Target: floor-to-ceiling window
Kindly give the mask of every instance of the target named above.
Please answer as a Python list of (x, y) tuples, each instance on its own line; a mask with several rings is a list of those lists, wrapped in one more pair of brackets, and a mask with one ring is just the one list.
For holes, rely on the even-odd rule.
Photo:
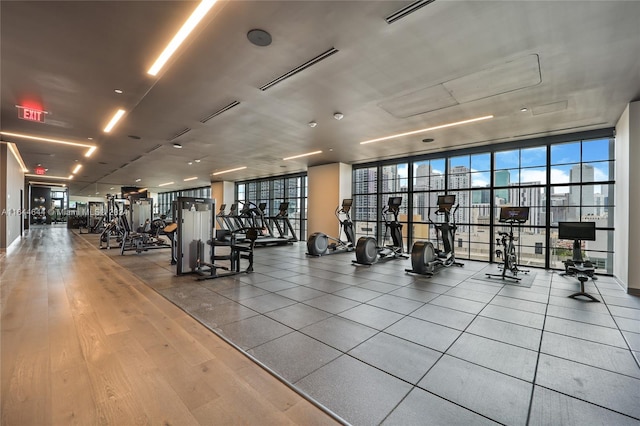
[(515, 142), (433, 155), (420, 156), (354, 166), (353, 176), (354, 220), (357, 237), (367, 235), (383, 238), (384, 222), (380, 212), (390, 196), (403, 196), (400, 219), (404, 227), (405, 249), (417, 240), (429, 240), (435, 245), (439, 243), (433, 223), (444, 221), (444, 215), (437, 213), (437, 195), (455, 195), (457, 208), (453, 217), (457, 226), (454, 244), (458, 258), (494, 261), (499, 232), (509, 231), (511, 225), (499, 221), (501, 208), (510, 206), (529, 207), (528, 221), (514, 227), (521, 265), (562, 269), (564, 260), (570, 256), (572, 241), (558, 240), (558, 222), (575, 221), (592, 221), (596, 223), (596, 241), (582, 241), (583, 252), (598, 266), (598, 272), (611, 274), (613, 266), (614, 150), (613, 129), (604, 130)]
[(172, 203), (179, 197), (209, 198), (211, 197), (211, 186), (203, 187), (160, 193), (158, 195), (156, 205), (154, 205), (154, 215), (164, 215), (171, 219), (172, 217)]
[(271, 217), (278, 214), (283, 203), (289, 203), (286, 211), (290, 222), (297, 235), (298, 239), (306, 239), (307, 231), (306, 227), (307, 225), (306, 215), (307, 207), (307, 181), (306, 174), (298, 174), (246, 181), (237, 182), (235, 187), (236, 191), (236, 199), (240, 204), (249, 203), (259, 207), (261, 203), (265, 204), (264, 216)]

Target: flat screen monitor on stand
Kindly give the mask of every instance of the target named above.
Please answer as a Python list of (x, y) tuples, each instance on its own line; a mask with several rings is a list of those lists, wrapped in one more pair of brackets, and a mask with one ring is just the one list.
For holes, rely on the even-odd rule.
[(575, 299), (578, 296), (583, 296), (595, 302), (599, 302), (599, 300), (584, 291), (584, 283), (590, 278), (597, 279), (594, 275), (596, 269), (590, 261), (584, 261), (582, 254), (582, 241), (596, 241), (596, 228), (594, 222), (559, 222), (558, 235), (558, 239), (563, 240), (573, 240), (572, 254), (572, 258), (564, 261), (565, 267), (565, 272), (561, 275), (574, 276), (580, 281), (581, 291), (568, 296)]

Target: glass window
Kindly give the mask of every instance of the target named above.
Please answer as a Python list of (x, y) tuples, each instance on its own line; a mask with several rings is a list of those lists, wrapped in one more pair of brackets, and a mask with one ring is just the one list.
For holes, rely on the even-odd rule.
[(517, 168), (520, 166), (519, 157), (519, 150), (512, 150), (510, 151), (506, 151), (496, 152), (494, 155), (495, 169), (498, 170), (504, 169)]
[(559, 164), (563, 164), (576, 163), (580, 161), (580, 142), (573, 142), (567, 143), (557, 144), (551, 145), (551, 164), (554, 165)]

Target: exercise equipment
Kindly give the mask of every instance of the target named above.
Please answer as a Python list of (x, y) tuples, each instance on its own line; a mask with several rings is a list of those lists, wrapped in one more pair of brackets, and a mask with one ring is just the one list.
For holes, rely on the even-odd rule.
[[(360, 237), (357, 242), (355, 251), (356, 259), (352, 261), (353, 264), (368, 265), (394, 259), (409, 258), (404, 254), (402, 236), (402, 225), (398, 220), (399, 208), (402, 201), (402, 197), (390, 196), (387, 206), (383, 207), (381, 211), (383, 219), (385, 222), (385, 231), (383, 241), (387, 240), (389, 233), (391, 236), (393, 245), (378, 246), (376, 239), (372, 237)], [(393, 215), (393, 219), (389, 219), (389, 215)]]
[(576, 300), (579, 295), (587, 298), (594, 302), (601, 302), (593, 296), (585, 292), (584, 284), (590, 277), (594, 282), (598, 278), (594, 276), (596, 267), (589, 260), (584, 260), (581, 247), (583, 241), (596, 241), (595, 222), (559, 222), (558, 235), (558, 239), (565, 240), (573, 240), (572, 254), (572, 258), (563, 261), (566, 272), (559, 274), (563, 276), (571, 276), (577, 278), (580, 283), (580, 291), (567, 296)]
[(122, 237), (120, 243), (121, 255), (124, 255), (125, 251), (134, 251), (137, 253), (154, 249), (172, 248), (171, 241), (167, 241), (159, 235), (164, 228), (164, 221), (160, 219), (155, 221), (147, 227), (141, 227), (135, 232), (133, 232), (128, 222), (127, 215), (123, 214), (120, 219), (120, 224), (122, 228)]
[[(176, 201), (177, 225), (176, 236), (177, 260), (176, 275), (197, 274), (199, 280), (214, 279), (237, 274), (253, 272), (253, 254), (254, 244), (258, 231), (254, 228), (241, 228), (251, 243), (247, 244), (236, 243), (232, 240), (229, 244), (220, 245), (214, 238), (215, 221), (215, 204), (214, 200), (206, 198), (178, 197)], [(229, 254), (216, 256), (215, 249), (222, 246), (229, 247)], [(241, 270), (240, 263), (243, 258), (249, 260), (249, 265), (245, 270)], [(216, 261), (225, 261), (229, 261), (230, 266), (217, 264)], [(220, 270), (227, 271), (220, 274)]]
[[(519, 282), (523, 278), (517, 277), (518, 273), (529, 273), (529, 270), (523, 270), (519, 268), (518, 259), (518, 254), (514, 242), (518, 241), (519, 237), (514, 236), (513, 229), (515, 224), (521, 225), (528, 220), (529, 214), (529, 207), (502, 206), (500, 212), (499, 222), (508, 224), (510, 228), (508, 232), (498, 232), (499, 237), (496, 240), (497, 245), (502, 245), (503, 249), (496, 249), (495, 253), (497, 258), (503, 258), (503, 263), (498, 267), (502, 269), (502, 274), (491, 274), (487, 273), (486, 276), (490, 278), (510, 279)], [(508, 270), (511, 275), (506, 275)]]
[[(455, 214), (459, 205), (454, 206), (456, 198), (456, 195), (438, 195), (437, 202), (438, 208), (435, 212), (436, 216), (442, 216), (442, 222), (436, 222), (432, 220), (430, 210), (428, 213), (428, 220), (434, 227), (436, 231), (436, 247), (429, 241), (416, 241), (413, 245), (411, 253), (411, 260), (412, 268), (404, 271), (428, 276), (432, 276), (437, 272), (443, 268), (454, 266), (461, 267), (465, 265), (455, 260), (455, 235), (457, 228), (455, 221)], [(440, 249), (440, 238), (442, 241), (442, 249)]]
[[(355, 249), (354, 244), (355, 238), (353, 228), (353, 223), (350, 217), (350, 211), (352, 204), (352, 199), (344, 199), (341, 207), (339, 206), (335, 209), (335, 214), (340, 224), (340, 233), (338, 238), (331, 237), (321, 232), (314, 233), (307, 239), (307, 255), (314, 256), (318, 256), (329, 255), (339, 253), (351, 252)], [(346, 242), (341, 239), (342, 233), (346, 236)]]

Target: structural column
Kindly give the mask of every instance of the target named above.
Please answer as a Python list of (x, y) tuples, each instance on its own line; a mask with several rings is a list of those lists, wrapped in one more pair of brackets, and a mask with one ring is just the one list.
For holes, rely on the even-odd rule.
[(307, 233), (310, 235), (315, 232), (322, 232), (330, 236), (338, 237), (340, 229), (339, 224), (335, 217), (335, 213), (336, 207), (341, 206), (343, 198), (351, 198), (352, 190), (352, 169), (351, 165), (340, 163), (334, 163), (320, 166), (309, 167), (307, 171), (308, 185), (308, 192), (307, 215), (308, 220)]

